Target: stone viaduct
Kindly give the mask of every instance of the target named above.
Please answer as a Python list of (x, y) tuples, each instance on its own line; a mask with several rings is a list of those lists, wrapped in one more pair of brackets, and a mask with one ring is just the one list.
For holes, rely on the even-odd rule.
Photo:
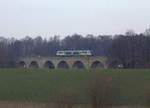
[(107, 68), (106, 58), (102, 57), (95, 56), (91, 57), (30, 57), (20, 58), (17, 62), (19, 67), (26, 68), (87, 68), (85, 69), (93, 68)]

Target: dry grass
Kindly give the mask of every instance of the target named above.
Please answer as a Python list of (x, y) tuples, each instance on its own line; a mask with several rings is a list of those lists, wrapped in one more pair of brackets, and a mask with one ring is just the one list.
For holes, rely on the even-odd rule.
[[(44, 104), (40, 103), (42, 104), (36, 103), (29, 103), (15, 102), (0, 102), (0, 108), (54, 108), (55, 105), (53, 104)], [(115, 108), (150, 108), (150, 107), (146, 107), (136, 106), (123, 106), (121, 107), (112, 107)], [(93, 108), (89, 105), (74, 105), (74, 107), (72, 108)]]

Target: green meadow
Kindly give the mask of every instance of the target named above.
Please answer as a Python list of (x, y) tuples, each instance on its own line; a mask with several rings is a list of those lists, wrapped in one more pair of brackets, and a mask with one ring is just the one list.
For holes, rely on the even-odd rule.
[(1, 69), (0, 72), (0, 101), (29, 102), (46, 103), (53, 102), (53, 98), (52, 97), (60, 87), (64, 87), (68, 88), (71, 87), (76, 89), (77, 91), (78, 98), (76, 103), (82, 104), (86, 104), (89, 102), (87, 97), (86, 94), (87, 89), (86, 86), (89, 80), (89, 76), (99, 73), (102, 73), (107, 75), (113, 79), (115, 80), (110, 83), (120, 88), (121, 95), (118, 104), (123, 105), (146, 105), (148, 104), (145, 98), (147, 89), (150, 88), (150, 70), (146, 69), (130, 70), (120, 69), (122, 70), (103, 70), (97, 69), (85, 70), (76, 69), (68, 70), (58, 69), (54, 70), (46, 69)]

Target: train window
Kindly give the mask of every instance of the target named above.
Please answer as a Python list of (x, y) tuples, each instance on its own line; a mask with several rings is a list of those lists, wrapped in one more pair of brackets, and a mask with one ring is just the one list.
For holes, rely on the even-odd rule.
[(88, 53), (85, 51), (81, 52), (84, 53)]
[(70, 52), (66, 52), (65, 54), (69, 55), (73, 53)]
[(62, 54), (64, 52), (59, 52), (57, 53)]
[(78, 52), (73, 52), (73, 54), (77, 55), (81, 54)]

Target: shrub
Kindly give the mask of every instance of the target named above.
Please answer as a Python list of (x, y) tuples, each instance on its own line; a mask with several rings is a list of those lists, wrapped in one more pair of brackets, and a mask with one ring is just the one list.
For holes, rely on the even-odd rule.
[(150, 104), (150, 87), (145, 87), (145, 98), (147, 103)]
[(56, 94), (53, 99), (55, 100), (53, 101), (57, 104), (55, 104), (55, 108), (72, 108), (76, 100), (77, 94), (76, 89), (72, 88), (64, 87), (59, 87), (57, 90)]
[(118, 98), (119, 100), (120, 93), (119, 89), (111, 82), (115, 81), (113, 79), (113, 77), (109, 77), (107, 74), (103, 73), (98, 73), (94, 74), (90, 74), (89, 76), (89, 80), (87, 84), (87, 92), (88, 96), (93, 108), (112, 108), (113, 105), (117, 104)]

